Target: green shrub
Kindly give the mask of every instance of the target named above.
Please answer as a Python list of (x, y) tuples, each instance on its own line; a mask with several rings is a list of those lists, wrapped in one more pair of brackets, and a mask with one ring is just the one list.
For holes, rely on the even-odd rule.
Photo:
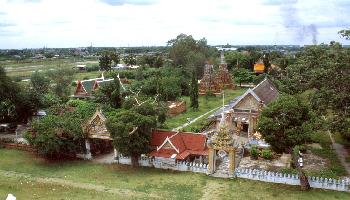
[(261, 154), (262, 158), (267, 159), (271, 159), (273, 154), (272, 155), (272, 151), (269, 149), (263, 149), (261, 152)]
[(22, 77), (18, 76), (14, 76), (13, 78), (12, 76), (12, 80), (15, 82), (20, 82), (22, 79)]
[(77, 82), (73, 81), (71, 84), (71, 86), (76, 87), (77, 86)]
[(256, 146), (252, 146), (254, 147), (251, 147), (250, 154), (252, 159), (257, 159), (259, 155), (259, 151)]
[(93, 65), (91, 66), (87, 66), (86, 69), (87, 72), (98, 71), (99, 71), (100, 67), (97, 65)]

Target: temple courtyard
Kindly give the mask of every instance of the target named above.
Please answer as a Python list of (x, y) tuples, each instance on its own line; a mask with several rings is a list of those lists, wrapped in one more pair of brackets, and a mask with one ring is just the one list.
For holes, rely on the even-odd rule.
[(204, 174), (193, 173), (189, 172), (180, 172), (150, 168), (132, 168), (126, 165), (110, 164), (99, 164), (89, 161), (83, 161), (51, 162), (38, 157), (30, 153), (16, 150), (0, 149), (0, 199), (4, 199), (9, 192), (13, 193), (18, 199), (123, 199), (301, 199), (350, 199), (350, 193), (313, 189), (308, 192), (302, 192), (298, 186), (291, 186), (279, 184), (273, 184), (241, 179), (224, 179), (211, 177)]

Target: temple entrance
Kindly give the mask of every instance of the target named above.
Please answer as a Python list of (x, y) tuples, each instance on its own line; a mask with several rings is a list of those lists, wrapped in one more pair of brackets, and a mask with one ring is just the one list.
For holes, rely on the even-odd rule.
[(213, 147), (215, 148), (209, 148), (209, 173), (223, 176), (229, 176), (233, 175), (235, 168), (235, 149), (233, 148), (223, 148), (225, 149)]
[(106, 123), (106, 119), (104, 115), (102, 114), (101, 110), (97, 110), (95, 113), (87, 123), (83, 126), (83, 130), (86, 136), (85, 143), (86, 150), (85, 157), (87, 159), (92, 159), (92, 155), (97, 156), (95, 155), (106, 154), (112, 152), (114, 149), (114, 157), (117, 157), (117, 152), (113, 147), (112, 143), (113, 139), (112, 139), (110, 134), (107, 129), (105, 123)]

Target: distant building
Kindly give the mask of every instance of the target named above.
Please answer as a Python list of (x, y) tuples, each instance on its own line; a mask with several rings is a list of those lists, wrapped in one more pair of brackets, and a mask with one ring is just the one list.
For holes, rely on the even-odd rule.
[(80, 65), (75, 65), (77, 66), (72, 68), (77, 69), (80, 71), (86, 71), (86, 65), (78, 64)]
[(218, 72), (214, 72), (214, 66), (208, 63), (205, 65), (203, 78), (200, 80), (199, 85), (199, 94), (202, 95), (207, 94), (205, 93), (210, 92), (214, 94), (218, 94), (224, 89), (233, 89), (236, 87), (233, 83), (232, 78), (227, 68), (227, 64), (226, 64), (224, 56), (224, 52), (222, 50), (221, 55), (221, 62), (217, 71)]
[(265, 66), (262, 60), (260, 59), (259, 61), (254, 64), (254, 73), (256, 74), (260, 74), (264, 73), (265, 69)]
[(80, 80), (77, 81), (77, 85), (73, 95), (73, 97), (78, 98), (89, 98), (93, 96), (93, 91), (96, 91), (99, 87), (104, 85), (109, 82), (115, 80), (113, 79), (104, 79), (103, 75), (101, 78), (99, 78), (84, 80), (80, 81)]

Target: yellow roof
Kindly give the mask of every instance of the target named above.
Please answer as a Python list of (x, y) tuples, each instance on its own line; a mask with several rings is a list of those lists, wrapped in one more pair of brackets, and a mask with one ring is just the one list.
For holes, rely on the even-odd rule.
[(263, 63), (256, 63), (254, 66), (254, 71), (264, 71), (265, 66), (264, 65)]

